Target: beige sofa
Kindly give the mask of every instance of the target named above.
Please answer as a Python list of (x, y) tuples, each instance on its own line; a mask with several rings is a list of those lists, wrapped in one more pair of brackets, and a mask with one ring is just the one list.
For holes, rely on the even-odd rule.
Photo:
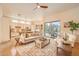
[(35, 36), (27, 38), (26, 38), (23, 40), (27, 43), (32, 42), (41, 37), (39, 36)]
[(23, 36), (18, 37), (20, 38), (15, 38), (16, 42), (17, 40), (16, 45), (19, 44), (20, 45), (29, 43), (34, 41), (39, 38), (41, 37), (39, 36), (35, 36), (26, 38)]

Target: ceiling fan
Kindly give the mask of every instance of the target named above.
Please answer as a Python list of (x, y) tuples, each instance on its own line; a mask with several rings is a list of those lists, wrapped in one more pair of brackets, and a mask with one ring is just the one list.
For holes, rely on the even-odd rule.
[(41, 5), (38, 3), (36, 3), (36, 8), (34, 8), (34, 10), (38, 8), (42, 8), (45, 9), (49, 7), (45, 5)]

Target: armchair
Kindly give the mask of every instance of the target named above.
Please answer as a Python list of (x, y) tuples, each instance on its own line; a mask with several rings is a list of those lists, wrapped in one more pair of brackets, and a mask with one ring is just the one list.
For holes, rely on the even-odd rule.
[(76, 36), (74, 34), (66, 33), (66, 37), (67, 39), (62, 42), (65, 44), (70, 44), (72, 48), (73, 46), (74, 48), (75, 39), (76, 41)]

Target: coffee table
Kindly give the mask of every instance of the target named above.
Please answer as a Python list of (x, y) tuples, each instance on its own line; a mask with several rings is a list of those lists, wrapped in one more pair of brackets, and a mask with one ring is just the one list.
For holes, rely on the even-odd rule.
[(49, 44), (50, 40), (49, 39), (43, 40), (37, 39), (39, 40), (35, 40), (35, 46), (39, 48), (42, 48)]

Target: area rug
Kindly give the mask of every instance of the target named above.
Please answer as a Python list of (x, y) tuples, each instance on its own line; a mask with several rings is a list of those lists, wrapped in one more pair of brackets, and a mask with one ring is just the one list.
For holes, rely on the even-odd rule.
[(54, 42), (53, 40), (49, 42), (51, 43), (49, 44), (43, 48), (38, 48), (36, 47), (34, 42), (32, 43), (26, 44), (28, 45), (17, 46), (16, 49), (18, 53), (22, 56), (56, 56), (57, 54), (57, 46), (56, 42)]

